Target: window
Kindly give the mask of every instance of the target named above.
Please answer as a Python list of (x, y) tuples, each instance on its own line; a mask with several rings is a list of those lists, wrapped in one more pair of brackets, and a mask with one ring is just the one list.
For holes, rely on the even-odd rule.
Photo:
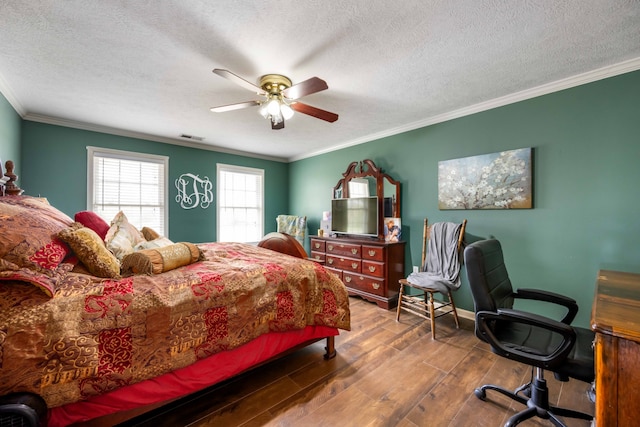
[(264, 170), (221, 164), (217, 164), (217, 241), (258, 242), (263, 236), (264, 223), (263, 218), (263, 192)]
[(370, 197), (369, 186), (369, 180), (362, 178), (355, 178), (348, 181), (349, 193), (349, 197)]
[(167, 185), (168, 157), (93, 147), (88, 147), (88, 209), (95, 212), (109, 223), (119, 211), (123, 211), (131, 224), (140, 229), (145, 226), (152, 228), (164, 236), (168, 236), (168, 217)]

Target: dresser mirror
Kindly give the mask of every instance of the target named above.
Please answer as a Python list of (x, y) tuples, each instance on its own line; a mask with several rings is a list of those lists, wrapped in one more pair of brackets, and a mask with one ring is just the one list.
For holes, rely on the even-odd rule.
[(378, 239), (384, 239), (384, 217), (400, 218), (400, 183), (379, 169), (372, 160), (368, 159), (359, 162), (351, 162), (333, 190), (334, 198), (366, 197), (375, 196), (378, 198)]

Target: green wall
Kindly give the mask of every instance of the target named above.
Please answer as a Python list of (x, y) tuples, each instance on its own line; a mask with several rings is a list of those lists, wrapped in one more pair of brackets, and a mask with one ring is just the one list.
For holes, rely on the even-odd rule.
[[(287, 213), (309, 216), (309, 230), (317, 230), (322, 211), (329, 210), (331, 190), (350, 162), (369, 158), (402, 183), (402, 208), (403, 239), (407, 241), (406, 272), (419, 263), (421, 247), (422, 221), (425, 216), (432, 222), (468, 220), (468, 240), (494, 236), (501, 240), (512, 279), (516, 287), (536, 287), (565, 293), (578, 300), (581, 307), (577, 323), (588, 326), (596, 273), (603, 268), (640, 272), (639, 223), (636, 219), (640, 206), (636, 185), (640, 180), (640, 108), (640, 72), (634, 72), (356, 146), (287, 164), (21, 120), (5, 99), (0, 96), (0, 158), (16, 160), (20, 186), (30, 194), (41, 194), (69, 215), (86, 208), (86, 145), (170, 156), (170, 239), (199, 242), (215, 240), (215, 208), (184, 210), (175, 202), (176, 190), (173, 183), (177, 176), (186, 172), (209, 177), (215, 185), (216, 162), (265, 169), (265, 233), (275, 229), (275, 215)], [(534, 210), (440, 211), (437, 205), (437, 161), (507, 150), (534, 146)], [(456, 295), (456, 302), (462, 309), (473, 310), (473, 304), (464, 273), (463, 285)]]
[[(350, 162), (369, 158), (402, 184), (401, 204), (403, 237), (407, 242), (406, 272), (420, 263), (423, 218), (428, 217), (431, 222), (468, 220), (467, 240), (495, 237), (502, 241), (506, 262), (515, 288), (541, 288), (566, 294), (576, 299), (581, 307), (576, 323), (588, 326), (597, 270), (604, 268), (640, 272), (640, 223), (637, 219), (640, 208), (637, 186), (640, 181), (640, 72), (634, 72), (465, 117), (291, 163), (290, 168), (290, 205), (292, 210), (305, 213), (309, 218), (309, 230), (317, 230), (322, 211), (329, 210), (331, 190)], [(439, 210), (437, 202), (437, 173), (438, 161), (534, 146), (534, 210)], [(473, 311), (473, 303), (464, 272), (463, 286), (455, 295), (457, 306)]]
[(0, 92), (0, 159), (2, 162), (2, 170), (5, 171), (4, 165), (7, 160), (12, 160), (15, 165), (16, 172), (20, 170), (21, 163), (20, 160), (20, 139), (21, 119), (20, 117), (2, 94)]
[(175, 199), (177, 192), (174, 182), (183, 172), (210, 178), (216, 195), (216, 164), (221, 163), (265, 169), (265, 233), (275, 230), (275, 216), (288, 212), (288, 196), (285, 190), (288, 185), (288, 165), (284, 163), (137, 139), (28, 121), (22, 121), (22, 165), (19, 171), (21, 178), (20, 184), (27, 194), (46, 196), (53, 205), (71, 216), (78, 211), (87, 209), (87, 146), (93, 146), (160, 155), (169, 156), (169, 238), (175, 241), (203, 242), (216, 240), (216, 202), (207, 208), (182, 209)]

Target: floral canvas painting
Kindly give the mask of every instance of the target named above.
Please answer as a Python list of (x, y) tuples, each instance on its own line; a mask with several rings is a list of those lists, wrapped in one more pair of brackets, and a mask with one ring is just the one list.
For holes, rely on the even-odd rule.
[(439, 209), (443, 210), (462, 209), (521, 209), (532, 208), (532, 147), (445, 161), (440, 161), (438, 167), (438, 187)]

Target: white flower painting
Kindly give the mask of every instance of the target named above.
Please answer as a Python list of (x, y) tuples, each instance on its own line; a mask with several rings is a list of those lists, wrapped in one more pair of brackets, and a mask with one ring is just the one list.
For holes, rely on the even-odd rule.
[(439, 209), (443, 210), (462, 209), (521, 209), (532, 208), (532, 178), (531, 165), (532, 147), (445, 161), (440, 161), (438, 167), (438, 187)]

